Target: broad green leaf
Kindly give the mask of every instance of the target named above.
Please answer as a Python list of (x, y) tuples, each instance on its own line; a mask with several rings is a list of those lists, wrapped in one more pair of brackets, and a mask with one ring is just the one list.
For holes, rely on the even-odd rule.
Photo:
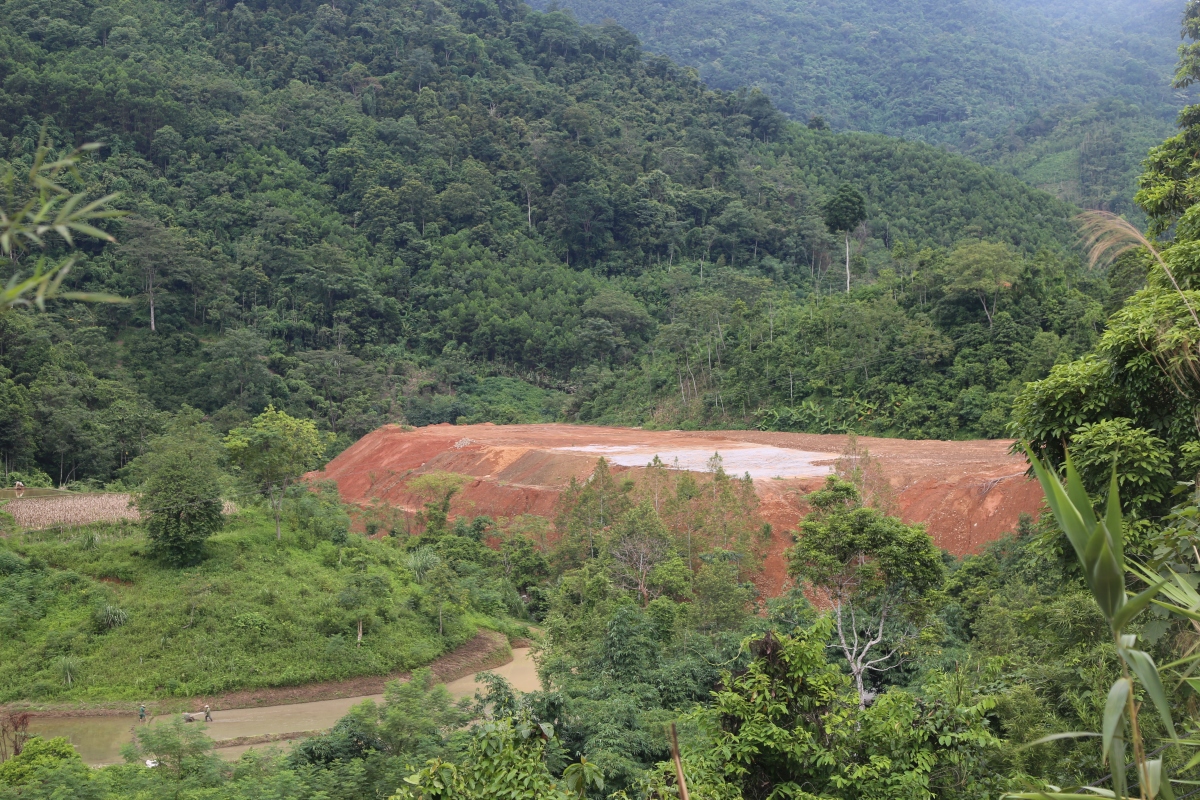
[[(1057, 476), (1034, 455), (1031, 448), (1027, 444), (1026, 451), (1032, 467), (1041, 484), (1048, 503), (1055, 517), (1071, 542), (1081, 562), (1085, 564), (1084, 556), (1094, 523), (1088, 527), (1079, 509), (1074, 506)], [(1087, 509), (1088, 515), (1092, 513), (1089, 505)]]
[(1167, 581), (1163, 580), (1140, 593), (1123, 604), (1113, 619), (1112, 624), (1114, 629), (1119, 631), (1152, 602)]
[(1119, 490), (1116, 465), (1114, 461), (1108, 497), (1105, 525), (1111, 538), (1115, 556), (1120, 564), (1124, 567), (1123, 536), (1123, 519), (1120, 506)]
[(1123, 733), (1123, 725), (1126, 706), (1132, 687), (1129, 679), (1123, 678), (1113, 684), (1108, 695), (1103, 717), (1102, 736), (1102, 763), (1107, 763), (1114, 738), (1118, 735), (1119, 731)]
[(1158, 710), (1165, 727), (1172, 739), (1177, 738), (1169, 704), (1156, 667), (1151, 656), (1143, 651), (1131, 649), (1121, 649), (1121, 655), (1135, 673)]

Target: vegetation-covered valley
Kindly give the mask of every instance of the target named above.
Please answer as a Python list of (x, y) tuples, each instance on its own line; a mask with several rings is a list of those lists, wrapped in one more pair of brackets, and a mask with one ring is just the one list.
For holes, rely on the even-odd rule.
[[(678, 426), (763, 426), (818, 431), (849, 429), (920, 437), (997, 436), (1020, 381), (1039, 378), (1056, 362), (1087, 351), (1105, 315), (1139, 281), (1086, 270), (1074, 250), (1071, 208), (1002, 175), (919, 144), (817, 131), (787, 123), (762, 95), (711, 93), (666, 59), (643, 57), (637, 40), (618, 27), (583, 28), (564, 13), (538, 14), (522, 6), (391, 5), (194, 7), (183, 3), (56, 7), (14, 2), (6, 4), (3, 144), (14, 171), (28, 168), (44, 125), (51, 147), (103, 140), (70, 180), (90, 198), (116, 192), (112, 207), (131, 213), (105, 222), (117, 243), (100, 248), (88, 240), (68, 282), (73, 288), (131, 298), (127, 305), (52, 304), (44, 313), (12, 312), (0, 324), (5, 465), (65, 482), (109, 483), (182, 402), (201, 410), (224, 432), (271, 403), (337, 434), (332, 453), (383, 422), (573, 420)], [(848, 220), (851, 237), (827, 227), (827, 207), (844, 187), (863, 198), (865, 216)]]
[[(1182, 113), (1178, 132), (1150, 150), (1135, 197), (1145, 229), (1108, 214), (1087, 215), (1016, 179), (928, 145), (789, 122), (761, 92), (712, 90), (623, 30), (501, 0), (193, 3), (9, 2), (0, 5), (3, 189), (0, 199), (0, 451), (5, 485), (130, 491), (138, 521), (30, 530), (0, 519), (0, 799), (77, 798), (807, 798), (838, 799), (1186, 797), (1200, 779), (1196, 706), (1200, 353), (1198, 106)], [(654, 461), (638, 473), (617, 473), (601, 458), (588, 478), (570, 482), (549, 518), (451, 512), (467, 476), (432, 469), (399, 476), (421, 507), (345, 506), (334, 488), (303, 477), (380, 423), (547, 420), (964, 438), (1015, 436), (1048, 499), (1044, 513), (978, 553), (956, 559), (900, 518), (880, 465), (856, 449), (811, 493), (786, 554), (789, 591), (762, 597), (752, 580), (771, 538), (750, 476), (727, 475), (717, 455), (698, 473)], [(207, 696), (409, 671), (414, 675), (298, 745), (221, 760), (202, 722), (137, 724), (122, 765), (90, 769), (66, 739), (27, 737), (22, 709), (37, 705), (183, 708)], [(484, 629), (535, 640), (541, 690), (519, 695), (500, 678), (484, 677), (474, 702), (455, 703), (423, 667)], [(1188, 1), (1177, 89), (1200, 79), (1200, 0)]]

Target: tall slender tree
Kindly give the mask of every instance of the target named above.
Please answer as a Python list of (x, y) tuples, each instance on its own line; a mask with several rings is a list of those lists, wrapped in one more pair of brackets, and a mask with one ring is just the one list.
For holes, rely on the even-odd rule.
[(845, 244), (846, 292), (850, 291), (851, 274), (850, 267), (850, 235), (866, 218), (865, 197), (849, 184), (843, 184), (834, 196), (827, 201), (822, 208), (826, 225), (832, 233), (844, 233)]

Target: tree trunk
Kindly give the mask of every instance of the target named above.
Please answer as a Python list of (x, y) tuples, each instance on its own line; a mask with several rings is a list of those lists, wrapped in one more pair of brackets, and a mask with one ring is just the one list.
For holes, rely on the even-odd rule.
[(152, 269), (148, 276), (148, 290), (150, 317), (150, 325), (152, 332), (156, 332), (155, 309), (154, 286), (154, 275)]
[(846, 255), (845, 268), (846, 266), (846, 293), (850, 292), (851, 279), (850, 262), (850, 253), (849, 232), (847, 230), (845, 239), (846, 249), (845, 251)]
[(274, 487), (272, 487), (270, 497), (273, 510), (274, 511), (277, 541), (281, 542), (281, 498), (277, 498)]
[(981, 293), (978, 294), (979, 298), (989, 322), (989, 329), (993, 328), (993, 310), (989, 309), (985, 296)]
[(360, 616), (357, 623), (357, 640), (356, 647), (361, 647), (361, 642), (363, 638), (363, 621)]
[(443, 615), (443, 611), (444, 607), (443, 604), (439, 604), (439, 637), (444, 636)]

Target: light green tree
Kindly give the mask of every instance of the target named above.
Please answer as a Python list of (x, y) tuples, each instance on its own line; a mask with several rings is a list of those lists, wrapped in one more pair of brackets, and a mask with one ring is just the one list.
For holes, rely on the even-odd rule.
[[(847, 662), (858, 693), (860, 708), (866, 708), (868, 697), (865, 680), (868, 673), (891, 670), (904, 643), (916, 636), (920, 625), (927, 617), (945, 576), (939, 552), (923, 528), (906, 525), (896, 518), (884, 516), (874, 509), (862, 507), (854, 486), (830, 475), (825, 489), (806, 498), (815, 511), (801, 525), (798, 543), (788, 552), (790, 573), (811, 585), (831, 608), (838, 644)], [(888, 640), (888, 627), (900, 623), (905, 632)]]
[(39, 770), (48, 769), (58, 770), (71, 765), (82, 766), (82, 761), (72, 745), (64, 736), (47, 739), (35, 736), (24, 743), (21, 752), (8, 760), (0, 763), (0, 786), (18, 787), (30, 782)]
[(326, 440), (317, 429), (313, 421), (294, 418), (270, 405), (264, 412), (252, 420), (249, 426), (233, 429), (225, 439), (225, 446), (231, 459), (268, 499), (275, 516), (277, 540), (281, 540), (281, 514), (283, 498), (287, 486), (306, 472), (317, 467), (324, 451)]
[(451, 568), (443, 562), (435, 565), (427, 572), (423, 585), (425, 602), (430, 611), (436, 614), (439, 628), (439, 636), (444, 636), (445, 618), (447, 614), (459, 614), (464, 611), (468, 600), (467, 593), (458, 585), (457, 576)]
[(351, 572), (347, 577), (337, 599), (339, 606), (351, 613), (356, 620), (357, 630), (356, 646), (361, 646), (364, 632), (364, 621), (373, 617), (375, 609), (389, 600), (392, 588), (391, 583), (387, 575), (376, 570), (371, 570), (366, 558), (354, 560), (351, 566)]
[(158, 763), (156, 767), (177, 780), (214, 771), (221, 765), (220, 758), (212, 753), (213, 741), (206, 734), (203, 725), (186, 723), (177, 715), (169, 721), (141, 727), (136, 730), (133, 741), (122, 748), (122, 754), (128, 763), (137, 763), (150, 760)]
[(997, 303), (1001, 292), (1012, 287), (1019, 274), (1020, 257), (1006, 243), (972, 242), (958, 247), (948, 256), (946, 268), (949, 277), (948, 290), (955, 293), (970, 295), (978, 300), (984, 311), (989, 323), (989, 328), (993, 326)]
[(739, 584), (736, 565), (730, 561), (722, 559), (706, 564), (695, 577), (692, 589), (695, 599), (693, 606), (697, 622), (703, 630), (738, 630), (748, 616), (752, 597), (749, 589)]
[(475, 726), (465, 757), (458, 765), (439, 759), (430, 760), (424, 769), (405, 779), (405, 784), (390, 800), (563, 800), (584, 797), (589, 786), (603, 787), (603, 779), (595, 765), (583, 762), (576, 768), (568, 767), (564, 774), (565, 790), (557, 784), (546, 763), (547, 746), (554, 738), (554, 728), (548, 724), (536, 724), (523, 720), (504, 719)]
[(649, 603), (653, 590), (651, 577), (655, 569), (673, 556), (672, 543), (668, 532), (649, 501), (645, 501), (632, 509), (622, 517), (616, 526), (607, 550), (612, 566), (614, 581), (623, 588), (636, 591), (643, 605)]

